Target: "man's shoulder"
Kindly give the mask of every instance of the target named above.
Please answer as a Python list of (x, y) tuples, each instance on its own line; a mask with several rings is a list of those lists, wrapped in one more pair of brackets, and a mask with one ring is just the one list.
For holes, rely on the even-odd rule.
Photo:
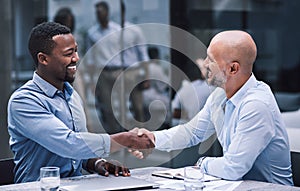
[[(25, 98), (34, 97), (39, 97), (40, 92), (41, 92), (33, 82), (34, 81), (30, 80), (20, 87), (13, 92), (10, 97), (10, 102), (14, 101), (12, 100), (17, 100)], [(36, 94), (38, 94), (37, 96), (33, 96)]]
[(249, 88), (245, 95), (245, 99), (248, 100), (262, 100), (260, 101), (266, 100), (266, 101), (270, 100), (271, 97), (274, 97), (273, 92), (272, 92), (270, 87), (265, 83), (260, 81), (257, 81), (257, 85), (255, 87)]
[(99, 28), (99, 25), (93, 25), (95, 26), (91, 26), (88, 30), (87, 32), (89, 36), (90, 35), (91, 35), (95, 33), (95, 31), (96, 33)]
[(120, 24), (117, 23), (113, 21), (110, 21), (109, 24), (109, 26), (111, 29), (120, 30), (121, 28)]
[(256, 112), (264, 113), (266, 112), (278, 110), (278, 106), (277, 104), (273, 93), (268, 85), (262, 82), (258, 82), (256, 86), (248, 89), (245, 93), (240, 99), (239, 104), (241, 108), (245, 108), (248, 110), (252, 110)]

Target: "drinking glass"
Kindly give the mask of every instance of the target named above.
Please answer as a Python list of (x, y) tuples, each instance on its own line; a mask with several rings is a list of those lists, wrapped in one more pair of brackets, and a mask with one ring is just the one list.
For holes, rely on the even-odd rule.
[(203, 181), (204, 177), (204, 175), (201, 170), (200, 167), (194, 166), (189, 166), (184, 168), (184, 186), (186, 191), (202, 191), (204, 187)]
[(57, 191), (59, 190), (60, 182), (60, 171), (59, 167), (54, 167), (50, 166), (52, 167), (44, 167), (40, 168), (40, 181), (41, 191)]

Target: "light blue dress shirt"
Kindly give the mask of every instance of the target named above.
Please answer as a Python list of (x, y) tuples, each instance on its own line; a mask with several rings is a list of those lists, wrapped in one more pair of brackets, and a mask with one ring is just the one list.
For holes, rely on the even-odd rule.
[[(128, 22), (125, 22), (124, 25), (123, 33), (121, 33), (121, 26), (113, 21), (109, 21), (107, 28), (103, 28), (99, 23), (95, 25), (88, 30), (87, 39), (87, 52), (83, 61), (88, 65), (94, 65), (101, 68), (107, 65), (111, 67), (117, 67), (126, 66), (124, 67), (135, 66), (140, 62), (150, 60), (147, 52), (147, 48), (145, 44), (145, 39), (141, 29), (138, 26)], [(124, 63), (122, 63), (121, 55), (120, 51), (123, 51)], [(121, 37), (123, 34), (123, 44), (121, 44)]]
[(217, 88), (209, 97), (203, 109), (189, 122), (185, 124), (177, 126), (168, 130), (154, 132), (156, 141), (156, 148), (162, 150), (167, 150), (180, 149), (194, 145), (205, 140), (211, 135), (216, 132), (219, 141), (223, 148), (223, 157), (206, 157), (202, 163), (201, 168), (208, 174), (230, 180), (255, 180), (282, 184), (289, 185), (293, 185), (288, 137), (280, 112), (274, 97), (268, 85), (255, 79), (253, 74), (250, 78), (240, 89), (234, 96), (227, 100), (223, 89)]
[(56, 166), (60, 167), (61, 178), (65, 177), (81, 175), (81, 171), (83, 159), (108, 156), (110, 149), (110, 137), (106, 134), (95, 134), (87, 132), (85, 115), (79, 95), (73, 89), (71, 85), (66, 81), (64, 91), (60, 91), (50, 84), (34, 73), (33, 79), (14, 92), (9, 101), (8, 106), (8, 129), (10, 136), (10, 145), (14, 154), (16, 166), (15, 171), (15, 182), (22, 182), (35, 181), (39, 179), (39, 168), (45, 166)]
[(91, 27), (88, 31), (86, 42), (87, 47), (86, 54), (82, 61), (88, 65), (94, 65), (94, 66), (102, 68), (103, 67), (109, 62), (109, 64), (114, 66), (116, 65), (120, 65), (120, 60), (115, 60), (111, 61), (114, 56), (118, 53), (118, 49), (120, 48), (120, 36), (117, 32), (121, 30), (120, 26), (116, 23), (111, 21), (108, 22), (107, 28), (103, 28), (99, 23)]

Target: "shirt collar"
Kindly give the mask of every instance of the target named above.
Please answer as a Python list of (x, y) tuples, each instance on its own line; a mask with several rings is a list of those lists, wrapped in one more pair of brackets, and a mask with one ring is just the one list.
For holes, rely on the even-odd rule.
[[(33, 82), (49, 97), (54, 97), (54, 96), (58, 90), (58, 89), (43, 79), (35, 72), (34, 71), (33, 78)], [(65, 82), (64, 85), (64, 92), (66, 96), (67, 100), (72, 94), (73, 92), (73, 87), (67, 82)]]
[(70, 98), (73, 93), (73, 88), (70, 83), (66, 82), (64, 84), (64, 93), (66, 97), (66, 99), (68, 102)]
[(257, 81), (254, 75), (255, 74), (251, 74), (250, 78), (247, 81), (234, 95), (230, 98), (230, 100), (234, 106), (236, 106), (247, 92), (249, 89), (255, 86), (256, 86), (256, 81)]
[(103, 28), (101, 24), (99, 23), (97, 23), (98, 27), (100, 31), (109, 30), (111, 29), (111, 22), (108, 22), (107, 27), (108, 28)]

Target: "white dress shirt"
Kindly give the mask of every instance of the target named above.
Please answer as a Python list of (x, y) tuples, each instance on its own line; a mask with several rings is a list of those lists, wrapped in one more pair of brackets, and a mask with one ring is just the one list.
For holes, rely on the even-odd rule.
[[(206, 157), (203, 161), (201, 167), (205, 173), (230, 180), (237, 180), (246, 179), (263, 181), (288, 185), (293, 185), (288, 137), (280, 112), (274, 97), (268, 85), (259, 81), (252, 75), (246, 83), (228, 101), (222, 88), (217, 88), (209, 97), (203, 109), (189, 122), (185, 124), (177, 126), (168, 130), (154, 132), (156, 141), (156, 148), (160, 150), (169, 150), (180, 149), (194, 145), (205, 140), (211, 135), (216, 132), (219, 141), (223, 148), (223, 157)], [(224, 113), (224, 106), (230, 103), (232, 109), (225, 109), (225, 116)]]

